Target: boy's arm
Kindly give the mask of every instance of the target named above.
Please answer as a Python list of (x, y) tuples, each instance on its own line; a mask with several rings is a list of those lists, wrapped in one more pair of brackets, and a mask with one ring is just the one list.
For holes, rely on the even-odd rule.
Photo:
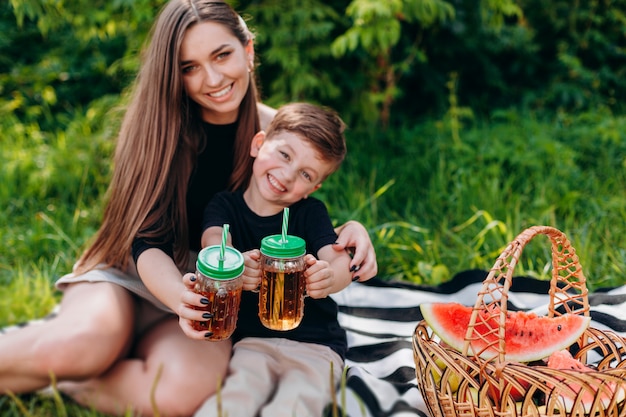
[(352, 281), (352, 274), (350, 270), (350, 265), (351, 259), (346, 251), (336, 252), (331, 245), (327, 245), (318, 250), (318, 261), (311, 255), (307, 261), (309, 266), (307, 270), (307, 277), (308, 281), (307, 290), (308, 295), (314, 298), (322, 298), (334, 293), (338, 292), (347, 287)]
[[(260, 254), (259, 250), (253, 250), (242, 253), (245, 267), (243, 274), (243, 290), (252, 290), (257, 289), (260, 284), (260, 278), (261, 274), (260, 269)], [(201, 243), (203, 248), (212, 245), (221, 245), (223, 227), (217, 226), (213, 226), (206, 229), (202, 234)], [(228, 233), (227, 240), (227, 246), (233, 247), (231, 235), (232, 234)]]
[[(222, 236), (223, 228), (219, 226), (213, 226), (206, 229), (202, 234), (201, 240), (201, 244), (202, 248), (209, 246), (216, 245), (221, 245)], [(227, 245), (232, 247), (230, 232), (227, 238)]]

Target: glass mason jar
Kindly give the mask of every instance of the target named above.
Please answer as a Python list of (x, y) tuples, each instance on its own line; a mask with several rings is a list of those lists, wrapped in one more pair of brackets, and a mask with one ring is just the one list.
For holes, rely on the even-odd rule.
[(195, 307), (200, 310), (205, 310), (213, 316), (206, 321), (193, 321), (193, 329), (213, 333), (206, 339), (216, 341), (230, 338), (235, 329), (240, 305), (243, 282), (242, 274), (244, 270), (244, 257), (239, 251), (231, 247), (224, 247), (224, 257), (221, 259), (221, 245), (205, 247), (200, 251), (196, 264), (196, 283), (194, 288), (195, 292), (202, 295), (209, 301), (205, 307)]
[(296, 328), (302, 320), (304, 313), (304, 304), (306, 283), (304, 273), (306, 266), (304, 259), (306, 247), (305, 242), (302, 238), (288, 235), (284, 241), (281, 235), (271, 235), (262, 239), (261, 246), (261, 285), (259, 291), (259, 317), (262, 324), (269, 329), (278, 330), (290, 330)]

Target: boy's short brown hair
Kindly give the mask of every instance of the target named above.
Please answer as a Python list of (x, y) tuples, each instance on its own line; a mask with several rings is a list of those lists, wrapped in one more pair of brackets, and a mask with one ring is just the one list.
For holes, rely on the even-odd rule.
[(311, 144), (319, 153), (325, 161), (333, 163), (333, 172), (339, 167), (345, 157), (347, 150), (344, 133), (346, 125), (333, 109), (304, 102), (296, 102), (281, 106), (266, 132), (266, 136), (269, 140), (273, 134), (284, 131), (296, 134)]

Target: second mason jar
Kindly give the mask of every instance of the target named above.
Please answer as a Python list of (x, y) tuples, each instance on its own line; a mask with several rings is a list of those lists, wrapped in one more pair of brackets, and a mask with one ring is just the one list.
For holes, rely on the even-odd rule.
[(271, 235), (262, 239), (261, 246), (261, 267), (262, 271), (261, 284), (259, 291), (259, 317), (262, 324), (269, 329), (278, 330), (290, 330), (296, 328), (302, 320), (304, 313), (304, 304), (306, 284), (304, 273), (306, 266), (304, 258), (306, 247), (305, 241), (300, 237), (288, 235), (284, 238), (280, 235)]

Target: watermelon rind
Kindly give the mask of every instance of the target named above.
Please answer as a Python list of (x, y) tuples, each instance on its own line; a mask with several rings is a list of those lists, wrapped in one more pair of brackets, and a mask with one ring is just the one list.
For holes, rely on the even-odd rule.
[[(518, 311), (508, 311), (505, 326), (505, 349), (504, 356), (506, 361), (525, 363), (546, 358), (555, 352), (566, 348), (576, 342), (589, 326), (591, 317), (574, 314), (566, 314), (555, 317), (539, 316), (533, 313)], [(423, 303), (420, 307), (424, 319), (435, 335), (451, 347), (459, 352), (463, 351), (465, 338), (473, 308), (457, 303)], [(486, 349), (487, 342), (480, 340), (473, 340), (469, 347), (467, 355), (478, 355), (481, 359), (490, 360), (498, 355), (497, 342)], [(496, 341), (498, 336), (495, 332), (484, 336), (488, 342)], [(481, 331), (477, 326), (474, 330)]]

